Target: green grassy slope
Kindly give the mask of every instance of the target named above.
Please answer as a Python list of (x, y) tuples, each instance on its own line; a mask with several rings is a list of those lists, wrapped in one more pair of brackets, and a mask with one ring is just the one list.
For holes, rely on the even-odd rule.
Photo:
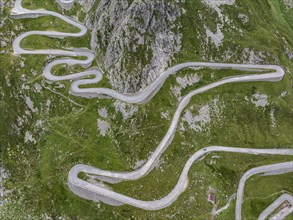
[[(241, 175), (250, 168), (264, 164), (292, 160), (290, 156), (256, 156), (220, 153), (210, 155), (193, 165), (189, 174), (190, 184), (188, 188), (173, 205), (163, 210), (151, 212), (138, 209), (128, 206), (114, 207), (81, 199), (70, 192), (66, 184), (68, 172), (75, 163), (83, 163), (111, 170), (131, 170), (136, 161), (145, 160), (161, 140), (168, 128), (173, 114), (179, 102), (172, 91), (174, 86), (178, 85), (176, 78), (196, 73), (203, 78), (199, 83), (181, 90), (182, 96), (191, 90), (230, 75), (240, 74), (236, 71), (212, 70), (204, 69), (197, 71), (189, 69), (170, 77), (158, 93), (149, 103), (137, 106), (137, 112), (127, 119), (123, 119), (123, 115), (114, 109), (115, 100), (102, 100), (77, 98), (68, 94), (69, 83), (65, 82), (63, 87), (45, 82), (40, 75), (45, 64), (52, 59), (45, 56), (14, 56), (11, 46), (13, 38), (24, 31), (40, 29), (75, 31), (73, 28), (54, 18), (45, 17), (36, 19), (10, 20), (0, 30), (8, 40), (8, 45), (0, 55), (0, 114), (1, 118), (0, 135), (1, 163), (12, 176), (5, 183), (5, 188), (12, 191), (7, 198), (7, 203), (0, 208), (0, 219), (7, 219), (43, 219), (45, 214), (55, 219), (61, 216), (67, 219), (172, 219), (209, 219), (213, 204), (207, 202), (207, 191), (209, 186), (216, 188), (220, 208), (225, 204), (225, 197), (234, 193)], [(190, 156), (199, 149), (212, 145), (259, 148), (292, 148), (292, 77), (293, 65), (284, 52), (286, 48), (293, 52), (293, 15), (293, 9), (289, 9), (279, 0), (256, 1), (250, 0), (237, 1), (237, 8), (226, 6), (221, 9), (234, 21), (234, 25), (242, 30), (242, 35), (225, 25), (223, 46), (218, 49), (210, 45), (209, 49), (201, 42), (205, 42), (204, 24), (212, 29), (217, 15), (198, 0), (187, 0), (182, 6), (187, 10), (180, 19), (182, 36), (182, 51), (175, 57), (173, 64), (189, 61), (243, 62), (242, 51), (246, 48), (253, 48), (254, 52), (264, 51), (268, 54), (263, 62), (278, 64), (285, 68), (287, 74), (281, 82), (240, 83), (222, 86), (193, 98), (187, 109), (195, 116), (203, 105), (210, 105), (211, 122), (203, 126), (203, 131), (195, 131), (189, 128), (187, 122), (180, 121), (186, 130), (181, 130), (179, 125), (173, 142), (163, 155), (159, 165), (149, 175), (135, 182), (125, 182), (111, 187), (116, 191), (139, 199), (150, 200), (164, 196), (174, 187), (185, 163)], [(243, 214), (254, 220), (263, 208), (275, 199), (277, 195), (264, 200), (255, 197), (269, 196), (281, 190), (293, 193), (288, 183), (291, 177), (286, 174), (275, 177), (255, 177), (247, 184)], [(81, 39), (72, 38), (61, 40), (35, 36), (24, 40), (23, 45), (28, 48), (46, 48), (89, 47), (90, 39), (88, 35)], [(42, 8), (58, 11), (58, 7), (49, 1), (25, 0), (25, 7)], [(267, 94), (269, 103), (266, 107), (256, 107), (250, 100), (255, 93)], [(110, 132), (105, 136), (100, 135), (97, 124), (98, 119), (107, 121), (111, 126)], [(234, 219), (234, 206), (233, 205), (218, 218), (221, 219)], [(239, 13), (248, 13), (250, 22), (243, 24), (237, 17)], [(26, 97), (30, 97), (38, 111), (33, 113), (26, 104)], [(104, 107), (109, 113), (106, 119), (99, 116), (98, 110)], [(29, 130), (36, 142), (24, 142), (25, 136)], [(79, 9), (78, 4), (66, 14), (74, 16)], [(197, 10), (208, 15), (205, 21), (200, 20)], [(232, 51), (234, 55), (229, 58), (223, 56), (224, 51)], [(56, 68), (56, 74), (62, 74), (66, 68)], [(105, 78), (99, 85), (109, 86), (109, 81)], [(273, 111), (276, 127), (272, 126), (271, 112)], [(275, 186), (271, 190), (265, 185), (269, 181)], [(168, 119), (161, 117), (161, 112), (168, 112)], [(36, 83), (42, 86), (41, 92), (37, 92)], [(0, 18), (10, 13), (8, 7)], [(22, 30), (16, 30), (16, 26), (23, 26)], [(219, 156), (218, 160), (211, 156)], [(45, 25), (40, 27), (42, 21)], [(15, 33), (12, 37), (10, 31)]]

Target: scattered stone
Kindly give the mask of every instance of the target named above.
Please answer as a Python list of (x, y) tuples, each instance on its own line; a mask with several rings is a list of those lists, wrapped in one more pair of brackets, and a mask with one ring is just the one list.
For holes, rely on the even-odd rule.
[(42, 128), (42, 127), (44, 123), (44, 121), (42, 120), (37, 120), (35, 124), (36, 127), (38, 128)]
[(181, 131), (185, 131), (185, 124), (183, 123), (187, 123), (189, 128), (190, 128), (195, 131), (199, 132), (204, 131), (211, 122), (212, 120), (217, 118), (219, 121), (221, 124), (220, 120), (221, 108), (224, 107), (219, 105), (219, 99), (215, 99), (205, 105), (201, 106), (199, 110), (197, 115), (193, 115), (192, 110), (197, 106), (191, 106), (187, 111), (186, 109), (185, 113), (182, 118), (180, 125), (180, 129)]
[(35, 83), (34, 86), (36, 92), (39, 93), (41, 92), (42, 88), (42, 87), (39, 83)]
[(28, 85), (24, 84), (22, 84), (21, 87), (23, 90), (29, 90), (30, 88)]
[(10, 79), (8, 75), (6, 75), (5, 78), (6, 82), (6, 86), (9, 87), (11, 86)]
[(286, 48), (285, 51), (285, 53), (290, 60), (293, 60), (293, 53), (288, 49), (290, 48)]
[(0, 45), (2, 48), (7, 47), (7, 43), (4, 41), (2, 41), (1, 40)]
[(49, 99), (47, 99), (46, 104), (47, 109), (49, 110), (51, 105), (51, 100)]
[(26, 131), (25, 136), (24, 142), (27, 143), (29, 142), (36, 143), (35, 137), (34, 139), (33, 136), (30, 132), (31, 131)]
[(98, 110), (98, 112), (99, 116), (103, 118), (107, 118), (108, 117), (108, 113), (106, 108), (104, 107)]
[(0, 0), (0, 19), (1, 17), (0, 22), (0, 28), (4, 26), (7, 19), (9, 19), (9, 17), (7, 16), (2, 16), (5, 15), (5, 9), (12, 8), (13, 3), (14, 5), (14, 0), (9, 1), (5, 0)]
[(183, 77), (177, 77), (176, 79), (177, 83), (182, 87), (180, 88), (186, 88), (188, 86), (194, 85), (196, 83), (200, 81), (200, 77), (196, 74), (189, 74), (191, 75), (186, 75)]
[(247, 15), (240, 13), (239, 15), (238, 13), (238, 18), (240, 18), (244, 24), (248, 23), (249, 21), (249, 17)]
[(287, 95), (287, 91), (283, 91), (281, 94), (281, 97), (285, 97)]
[(263, 63), (265, 58), (267, 57), (265, 53), (266, 52), (260, 51), (261, 52), (256, 52), (252, 49), (248, 48), (246, 48), (242, 51), (242, 55), (241, 56), (244, 62), (246, 62), (250, 64), (259, 64)]
[(181, 94), (181, 87), (179, 86), (171, 86), (171, 91), (176, 98), (180, 101), (182, 99)]
[(51, 217), (51, 216), (45, 213), (46, 214), (42, 214), (42, 219), (47, 220), (64, 220), (69, 219), (64, 216), (55, 216)]
[(116, 113), (120, 112), (122, 115), (124, 120), (125, 120), (131, 117), (138, 111), (138, 107), (134, 105), (116, 100), (114, 104), (115, 109)]
[(196, 131), (202, 131), (204, 126), (209, 123), (210, 123), (211, 119), (210, 113), (210, 109), (209, 105), (203, 105), (199, 110), (199, 114), (194, 116), (192, 114), (189, 110), (186, 111), (182, 120), (187, 122), (190, 128)]
[(110, 124), (106, 121), (99, 119), (97, 121), (98, 128), (100, 132), (100, 133), (102, 136), (106, 136), (107, 132), (108, 133), (110, 129)]
[(169, 119), (169, 115), (170, 117), (169, 112), (161, 112), (161, 118), (165, 119)]
[(251, 102), (257, 106), (258, 107), (264, 107), (268, 105), (268, 96), (266, 94), (262, 94), (258, 93), (256, 94), (254, 94), (251, 99)]
[(178, 100), (181, 100), (181, 90), (187, 87), (188, 86), (194, 85), (196, 83), (200, 81), (200, 77), (196, 74), (189, 74), (191, 75), (186, 75), (183, 77), (176, 77), (176, 80), (179, 85), (180, 86), (171, 86), (171, 92), (176, 96)]
[(289, 8), (293, 8), (293, 1), (291, 0), (283, 0), (287, 7)]
[(224, 5), (233, 5), (235, 2), (235, 0), (203, 0), (204, 3), (215, 9), (217, 9), (219, 6)]
[(25, 64), (23, 60), (22, 62), (21, 60), (20, 65), (23, 69), (25, 65)]
[(219, 26), (217, 27), (217, 31), (218, 32), (214, 33), (209, 29), (206, 26), (206, 32), (207, 40), (207, 44), (211, 39), (211, 42), (218, 48), (221, 44), (222, 46), (223, 38), (224, 40), (224, 35), (221, 30)]
[(205, 26), (206, 34), (206, 41), (207, 45), (210, 41), (216, 46), (214, 47), (218, 48), (221, 46), (224, 39), (224, 35), (222, 31), (223, 27), (224, 29), (224, 24), (227, 23), (232, 27), (232, 25), (227, 16), (224, 15), (219, 7), (219, 6), (224, 5), (234, 5), (235, 1), (236, 0), (202, 0), (203, 3), (217, 12), (220, 19), (220, 23), (217, 24), (217, 30), (214, 34), (208, 27)]
[(0, 209), (2, 205), (3, 205), (5, 201), (4, 200), (4, 196), (5, 196), (11, 191), (6, 191), (3, 185), (4, 180), (9, 178), (10, 175), (9, 174), (1, 165), (0, 168)]
[(275, 114), (275, 109), (272, 109), (270, 112), (270, 116), (272, 124), (272, 127), (276, 127), (276, 121), (275, 116), (274, 112)]
[(28, 107), (31, 111), (35, 113), (36, 112), (38, 112), (38, 109), (36, 108), (34, 108), (34, 104), (32, 100), (29, 98), (31, 97), (25, 96), (25, 101)]
[(31, 69), (30, 71), (34, 77), (35, 76), (37, 75), (37, 71), (33, 69)]

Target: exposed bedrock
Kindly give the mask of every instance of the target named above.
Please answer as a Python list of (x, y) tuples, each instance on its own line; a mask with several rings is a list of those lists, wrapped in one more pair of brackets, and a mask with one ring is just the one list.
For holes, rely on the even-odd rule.
[(91, 49), (96, 52), (97, 58), (98, 66), (107, 71), (106, 73), (113, 87), (120, 92), (135, 92), (144, 88), (149, 84), (164, 70), (169, 66), (174, 54), (180, 52), (181, 36), (178, 30), (180, 26), (178, 19), (181, 14), (180, 4), (185, 0), (168, 1), (160, 0), (152, 1), (154, 0), (121, 0), (117, 1), (101, 0), (96, 8), (93, 8), (94, 14), (88, 17), (86, 24), (91, 31), (92, 38), (91, 43)]

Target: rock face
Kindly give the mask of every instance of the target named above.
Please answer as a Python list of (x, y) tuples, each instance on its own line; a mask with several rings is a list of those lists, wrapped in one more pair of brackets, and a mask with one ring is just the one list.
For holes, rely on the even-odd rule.
[(93, 14), (88, 17), (86, 22), (88, 27), (91, 31), (92, 36), (91, 49), (96, 52), (98, 66), (104, 70), (114, 88), (121, 92), (136, 92), (142, 89), (152, 82), (155, 78), (169, 66), (174, 55), (180, 51), (181, 40), (181, 36), (178, 30), (180, 26), (178, 19), (181, 14), (180, 4), (183, 0), (170, 1), (160, 0), (131, 0), (121, 0), (117, 1), (101, 0), (96, 8), (92, 8)]
[(81, 6), (82, 4), (83, 9), (85, 12), (89, 12), (93, 6), (95, 2), (95, 0), (78, 0), (78, 2)]

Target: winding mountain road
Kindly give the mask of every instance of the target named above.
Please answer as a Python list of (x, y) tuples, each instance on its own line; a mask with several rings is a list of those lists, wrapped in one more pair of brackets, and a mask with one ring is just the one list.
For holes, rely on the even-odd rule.
[[(193, 163), (206, 154), (214, 152), (227, 152), (251, 154), (293, 155), (293, 149), (259, 149), (241, 148), (218, 146), (212, 146), (201, 149), (192, 155), (186, 163), (175, 187), (168, 195), (160, 199), (152, 201), (141, 201), (115, 192), (109, 189), (102, 183), (92, 184), (77, 177), (80, 172), (92, 175), (103, 182), (116, 183), (127, 180), (136, 180), (144, 176), (151, 171), (155, 163), (164, 152), (172, 141), (174, 135), (182, 112), (189, 102), (191, 97), (219, 86), (230, 83), (260, 81), (278, 81), (282, 79), (284, 75), (284, 71), (280, 66), (272, 65), (239, 64), (223, 63), (189, 62), (180, 64), (172, 67), (164, 72), (152, 83), (142, 91), (134, 94), (122, 94), (107, 88), (81, 88), (82, 85), (96, 84), (102, 79), (103, 75), (102, 71), (97, 67), (93, 67), (81, 72), (60, 76), (53, 75), (51, 69), (58, 64), (79, 65), (85, 68), (90, 67), (95, 57), (93, 53), (88, 49), (82, 48), (68, 50), (52, 49), (29, 50), (21, 48), (20, 44), (23, 39), (32, 35), (40, 35), (59, 38), (70, 37), (81, 37), (85, 35), (87, 31), (86, 27), (78, 22), (58, 13), (42, 9), (34, 10), (29, 10), (22, 7), (21, 0), (16, 0), (11, 16), (16, 19), (27, 18), (36, 18), (42, 16), (52, 16), (57, 17), (80, 30), (76, 33), (71, 33), (51, 31), (29, 31), (18, 36), (13, 43), (14, 54), (37, 54), (62, 56), (67, 58), (57, 59), (46, 65), (43, 74), (44, 78), (50, 81), (55, 81), (72, 80), (70, 91), (73, 95), (90, 98), (95, 97), (104, 98), (108, 97), (130, 103), (144, 103), (150, 100), (156, 93), (170, 75), (174, 74), (184, 68), (191, 67), (203, 67), (217, 69), (226, 69), (243, 70), (255, 72), (260, 72), (257, 74), (232, 76), (210, 84), (192, 91), (182, 99), (172, 119), (169, 129), (156, 149), (148, 159), (146, 163), (136, 170), (129, 172), (119, 172), (104, 170), (82, 164), (75, 165), (69, 172), (68, 181), (68, 185), (71, 191), (83, 198), (96, 201), (99, 200), (112, 205), (117, 205), (128, 204), (140, 208), (148, 210), (156, 210), (164, 208), (172, 204), (185, 189), (188, 185), (188, 172)], [(72, 0), (55, 0), (61, 3), (72, 3)], [(77, 59), (83, 57), (87, 58), (83, 60)], [(260, 73), (265, 70), (267, 73)], [(95, 76), (90, 79), (89, 76)]]
[(237, 192), (236, 209), (236, 218), (237, 220), (241, 220), (242, 218), (242, 214), (241, 209), (243, 200), (244, 188), (247, 179), (254, 175), (264, 173), (267, 175), (276, 175), (284, 173), (293, 172), (293, 161), (289, 161), (291, 162), (287, 162), (274, 164), (262, 166), (250, 169), (241, 177)]
[(108, 180), (111, 178), (116, 179), (118, 175), (120, 181), (122, 176), (126, 180), (134, 180), (133, 177), (140, 178), (144, 173), (140, 169), (140, 168), (134, 171), (126, 173), (122, 172), (114, 172), (101, 170), (87, 165), (79, 164), (72, 168), (69, 173), (68, 184), (70, 189), (76, 194), (84, 198), (92, 200), (99, 200), (111, 205), (119, 205), (126, 204), (148, 210), (158, 210), (171, 205), (186, 188), (188, 184), (188, 172), (194, 162), (198, 161), (203, 156), (209, 153), (218, 152), (222, 152), (239, 153), (260, 155), (258, 154), (281, 155), (293, 155), (293, 149), (259, 149), (241, 148), (218, 146), (211, 146), (202, 149), (193, 154), (186, 163), (176, 185), (168, 195), (160, 199), (153, 201), (145, 201), (139, 200), (114, 192), (111, 190), (104, 187), (104, 185), (95, 185), (78, 178), (78, 174), (82, 172), (93, 175), (97, 175), (97, 178), (105, 182), (112, 182)]
[[(283, 219), (288, 215), (293, 212), (293, 196), (289, 194), (285, 193), (278, 198), (262, 212), (258, 218), (258, 220), (265, 220), (270, 214), (274, 212), (274, 210), (284, 203), (286, 201), (290, 203), (291, 207), (291, 208), (288, 209), (287, 212), (283, 213), (281, 216), (282, 220)], [(281, 219), (277, 219), (275, 220), (279, 220)]]

